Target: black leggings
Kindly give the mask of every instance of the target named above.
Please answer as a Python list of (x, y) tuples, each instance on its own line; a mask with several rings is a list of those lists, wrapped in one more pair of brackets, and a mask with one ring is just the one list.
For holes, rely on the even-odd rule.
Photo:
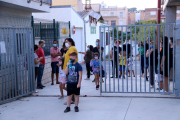
[(87, 74), (87, 78), (90, 78), (90, 74), (91, 68), (90, 67), (90, 63), (86, 63)]
[(35, 80), (36, 80), (38, 73), (38, 71), (39, 67), (35, 67)]

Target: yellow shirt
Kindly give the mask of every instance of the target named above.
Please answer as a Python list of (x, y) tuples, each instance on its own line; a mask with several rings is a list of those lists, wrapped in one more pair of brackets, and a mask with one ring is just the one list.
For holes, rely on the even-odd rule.
[(78, 60), (78, 52), (76, 48), (76, 47), (73, 46), (69, 48), (66, 53), (65, 56), (64, 64), (63, 69), (65, 71), (67, 63), (69, 62), (70, 58), (69, 54), (73, 52), (76, 52), (77, 54), (77, 62)]
[[(124, 55), (123, 58), (123, 65), (126, 65), (126, 60)], [(120, 65), (122, 65), (122, 57), (120, 55), (119, 59), (120, 61)]]

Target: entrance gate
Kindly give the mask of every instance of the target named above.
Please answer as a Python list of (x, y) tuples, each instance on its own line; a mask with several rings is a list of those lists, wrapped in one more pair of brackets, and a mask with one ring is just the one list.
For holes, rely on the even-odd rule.
[(33, 35), (32, 28), (24, 28), (4, 27), (0, 27), (0, 49), (1, 53), (0, 60), (0, 104), (2, 104), (12, 100), (23, 96), (28, 95), (33, 93), (35, 89), (34, 60), (34, 52)]
[[(107, 73), (104, 78), (104, 83), (100, 82), (101, 90), (100, 88), (101, 93), (143, 93), (174, 94), (177, 89), (175, 82), (175, 50), (176, 46), (174, 43), (173, 46), (169, 45), (169, 40), (176, 41), (175, 36), (175, 23), (170, 23), (168, 24), (158, 24), (136, 25), (110, 26), (100, 26), (100, 47), (104, 48), (103, 54), (100, 55), (100, 60), (104, 67), (100, 67), (101, 74), (100, 75), (100, 80), (102, 80), (102, 69)], [(115, 40), (117, 40), (121, 41), (119, 47), (113, 47), (116, 46)], [(120, 75), (120, 70), (124, 69), (125, 75)], [(125, 66), (120, 65), (121, 61)], [(135, 76), (133, 74), (132, 70), (134, 70)], [(128, 39), (130, 41), (124, 41)], [(131, 64), (133, 60), (133, 66)], [(130, 70), (130, 76), (128, 75)], [(161, 73), (163, 77), (161, 79)], [(142, 72), (144, 73), (142, 77)]]

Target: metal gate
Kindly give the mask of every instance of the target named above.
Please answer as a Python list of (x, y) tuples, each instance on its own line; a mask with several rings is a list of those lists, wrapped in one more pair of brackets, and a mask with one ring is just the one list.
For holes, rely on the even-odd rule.
[[(106, 73), (104, 79), (104, 83), (100, 82), (101, 90), (100, 88), (101, 93), (143, 93), (174, 94), (177, 89), (175, 82), (175, 50), (176, 46), (174, 43), (172, 46), (168, 44), (170, 40), (176, 42), (175, 35), (175, 23), (170, 23), (168, 24), (149, 24), (133, 25), (111, 26), (100, 26), (100, 47), (104, 47), (103, 53), (104, 54), (100, 55), (100, 62), (104, 65), (100, 67), (101, 71), (100, 78), (102, 80), (102, 73), (103, 69)], [(120, 45), (115, 44), (116, 39), (120, 41)], [(132, 74), (134, 69), (135, 76)], [(143, 77), (142, 74), (143, 70), (144, 72)], [(118, 72), (116, 74), (116, 68)], [(101, 59), (102, 55), (103, 62)], [(120, 65), (121, 61), (123, 63)], [(130, 70), (130, 75), (128, 74)], [(122, 74), (119, 72), (122, 71)], [(130, 40), (126, 42), (126, 40)]]
[(34, 61), (34, 54), (33, 35), (32, 28), (24, 28), (4, 27), (0, 27), (0, 49), (1, 53), (0, 60), (0, 104), (2, 104), (26, 95), (32, 94), (34, 92), (35, 88), (35, 82)]

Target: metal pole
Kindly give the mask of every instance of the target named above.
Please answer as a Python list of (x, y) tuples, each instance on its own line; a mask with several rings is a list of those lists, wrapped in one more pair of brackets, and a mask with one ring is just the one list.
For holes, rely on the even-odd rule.
[[(157, 14), (157, 24), (160, 24), (161, 22), (161, 0), (158, 0)], [(157, 50), (158, 48), (158, 34), (160, 34), (160, 33), (157, 29)], [(156, 26), (158, 27), (159, 30), (160, 28), (160, 26)]]
[[(84, 43), (85, 47), (85, 52), (86, 50), (86, 21), (84, 19), (84, 37), (85, 45)], [(100, 33), (99, 32), (99, 34), (100, 34)]]
[(71, 39), (71, 35), (70, 24), (70, 20), (69, 22), (69, 36)]
[(31, 25), (33, 32), (33, 44), (35, 44), (35, 40), (34, 31), (34, 19), (32, 15), (31, 18)]
[(54, 40), (56, 40), (56, 32), (55, 23), (55, 19), (53, 19), (53, 23), (54, 35)]

